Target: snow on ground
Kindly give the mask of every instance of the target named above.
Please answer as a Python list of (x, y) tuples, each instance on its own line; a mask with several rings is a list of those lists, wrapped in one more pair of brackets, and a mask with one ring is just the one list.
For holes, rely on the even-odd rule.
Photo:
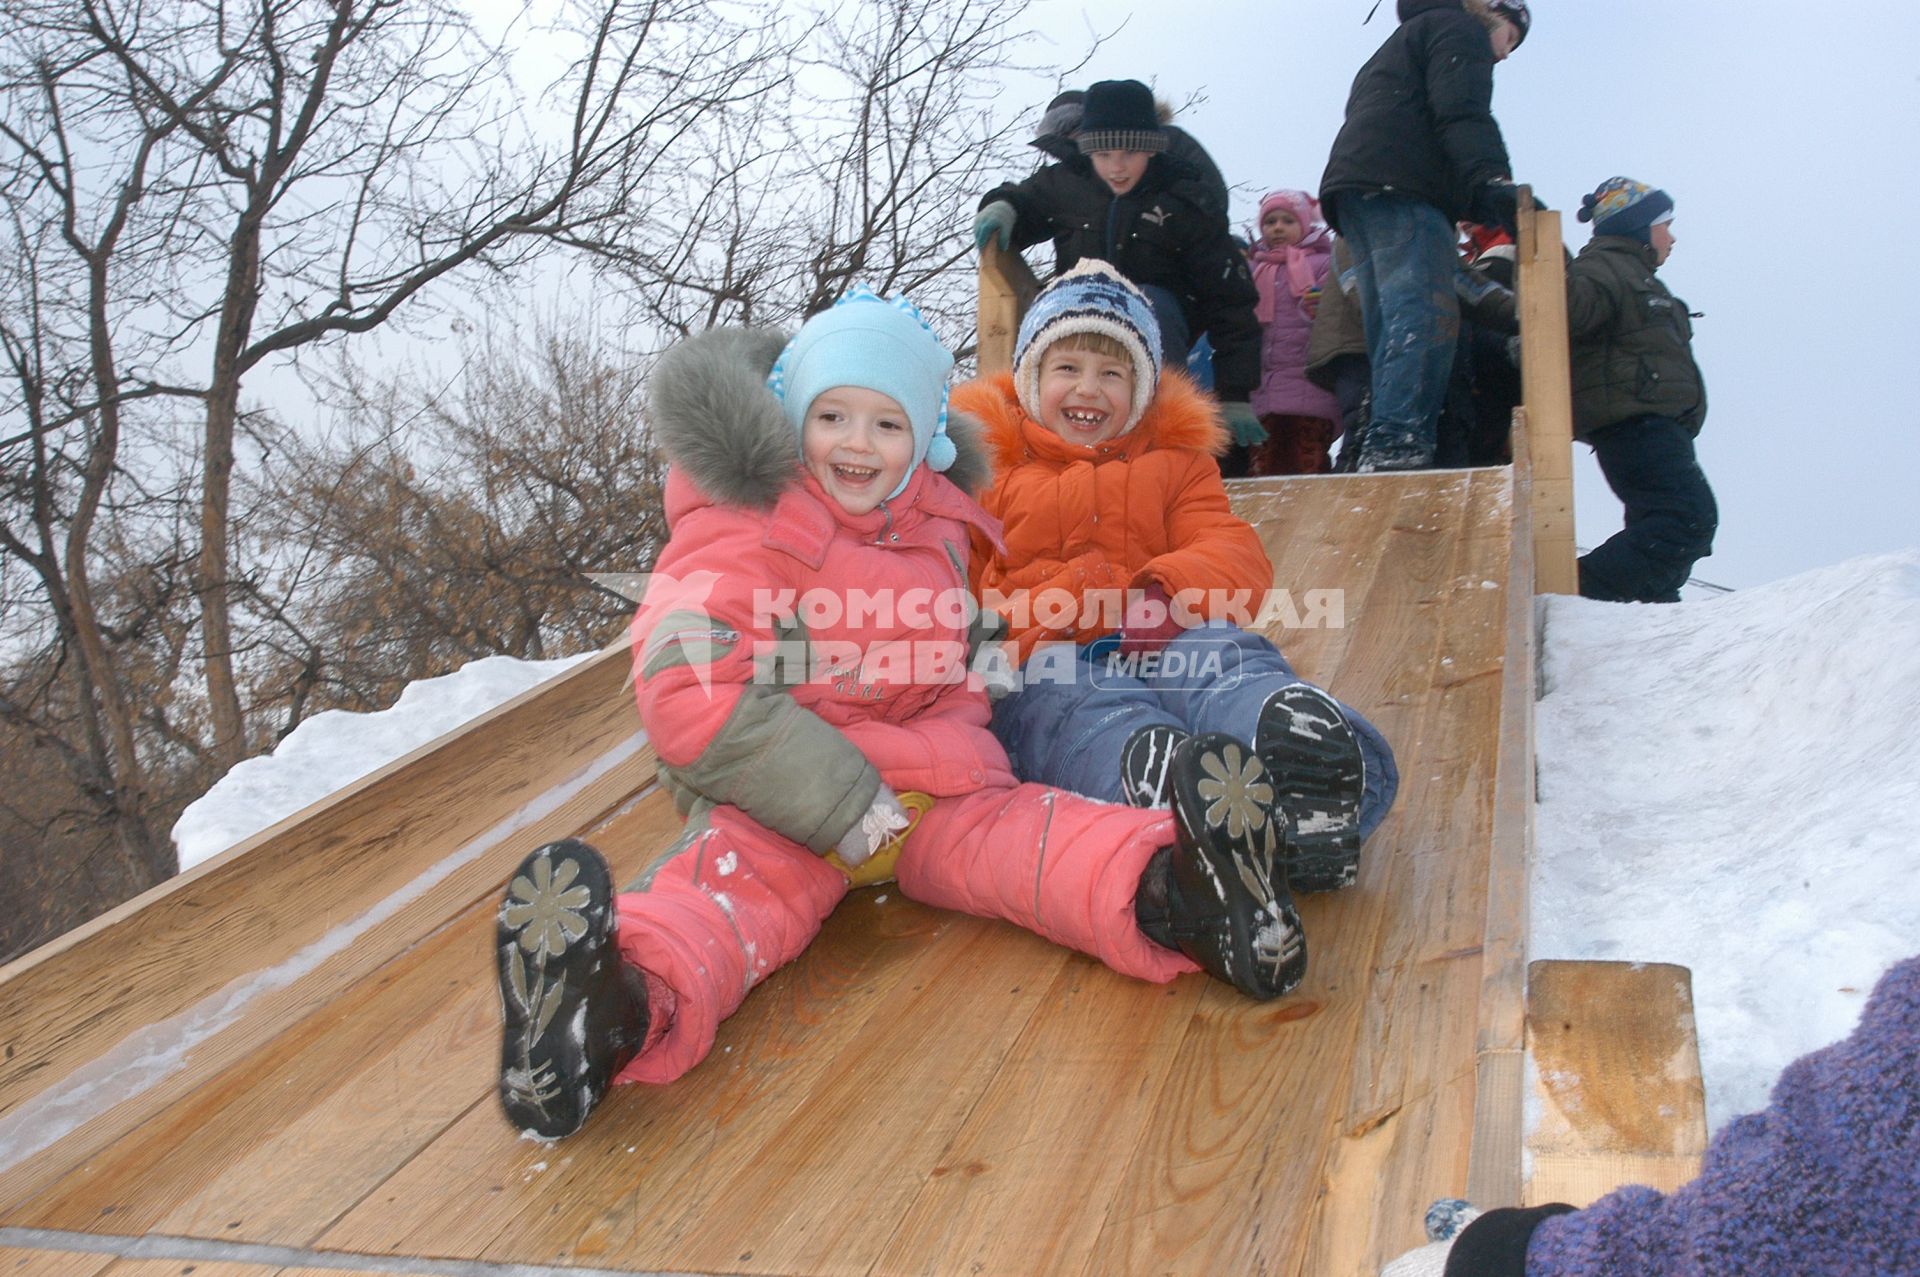
[[(1920, 948), (1920, 637), (1920, 551), (1856, 561), (1706, 601), (1643, 608), (1556, 597), (1544, 601), (1543, 699), (1538, 706), (1539, 797), (1531, 956), (1673, 962), (1692, 968), (1711, 1125), (1763, 1106), (1778, 1072), (1795, 1057), (1846, 1035), (1880, 972)], [(307, 721), (270, 757), (244, 762), (184, 814), (174, 832), (183, 868), (210, 856), (574, 663), (582, 657), (534, 664), (495, 657), (409, 687), (394, 708), (375, 714), (326, 713)]]
[(1673, 962), (1691, 967), (1711, 1127), (1763, 1106), (1783, 1065), (1848, 1033), (1878, 976), (1895, 961), (1920, 952), (1920, 576), (1920, 551), (1857, 560), (1707, 601), (1669, 606), (1623, 606), (1555, 596), (1544, 603), (1543, 697), (1538, 706), (1539, 799), (1530, 956)]
[(271, 754), (243, 761), (185, 810), (172, 831), (181, 871), (196, 865), (592, 655), (585, 654), (534, 663), (500, 656), (477, 660), (448, 675), (409, 684), (393, 707), (373, 713), (327, 711), (304, 720)]

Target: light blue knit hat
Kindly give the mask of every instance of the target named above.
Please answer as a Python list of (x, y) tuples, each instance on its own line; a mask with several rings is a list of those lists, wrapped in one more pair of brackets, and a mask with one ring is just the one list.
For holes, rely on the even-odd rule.
[(1130, 416), (1119, 434), (1128, 432), (1138, 424), (1155, 394), (1160, 370), (1161, 334), (1151, 306), (1143, 294), (1106, 261), (1085, 258), (1049, 284), (1033, 301), (1018, 331), (1014, 356), (1014, 379), (1017, 398), (1029, 417), (1039, 421), (1038, 386), (1041, 361), (1047, 348), (1063, 338), (1076, 334), (1096, 333), (1115, 339), (1129, 352), (1135, 371)]
[(947, 432), (947, 379), (955, 361), (911, 302), (904, 298), (883, 299), (866, 286), (857, 285), (831, 307), (806, 321), (778, 358), (768, 378), (768, 387), (780, 400), (798, 438), (809, 406), (820, 394), (839, 386), (855, 386), (887, 395), (903, 407), (916, 441), (911, 466), (888, 500), (901, 494), (922, 460), (935, 472), (947, 470), (957, 457)]

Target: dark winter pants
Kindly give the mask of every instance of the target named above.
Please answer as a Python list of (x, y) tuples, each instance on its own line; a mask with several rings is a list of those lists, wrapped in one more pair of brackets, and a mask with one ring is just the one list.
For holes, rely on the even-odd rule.
[[(1265, 638), (1220, 621), (1181, 633), (1150, 662), (1138, 662), (1128, 676), (1087, 658), (1089, 650), (1061, 644), (1037, 648), (1022, 672), (1022, 689), (997, 703), (991, 729), (1006, 747), (1018, 777), (1110, 802), (1122, 802), (1119, 759), (1126, 740), (1143, 727), (1166, 724), (1195, 734), (1222, 731), (1250, 743), (1262, 705), (1275, 690), (1301, 681), (1274, 645)], [(1373, 725), (1343, 706), (1361, 746), (1366, 775), (1359, 830), (1364, 838), (1385, 818), (1397, 790), (1398, 772), (1389, 745)]]
[(1419, 200), (1382, 192), (1341, 196), (1338, 208), (1342, 231), (1352, 252), (1372, 374), (1371, 418), (1366, 441), (1369, 451), (1434, 453), (1437, 423), (1445, 401), (1454, 362), (1459, 320), (1453, 277), (1459, 268), (1454, 227), (1438, 208)]
[(1675, 602), (1696, 561), (1710, 554), (1717, 525), (1717, 505), (1697, 460), (1690, 431), (1670, 418), (1650, 415), (1631, 419), (1593, 432), (1586, 440), (1593, 448), (1607, 482), (1625, 507), (1624, 529), (1579, 560), (1580, 594), (1605, 601)]

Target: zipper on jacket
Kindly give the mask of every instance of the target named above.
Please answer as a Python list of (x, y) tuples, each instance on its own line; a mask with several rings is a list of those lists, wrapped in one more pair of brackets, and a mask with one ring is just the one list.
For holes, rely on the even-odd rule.
[(883, 528), (876, 533), (875, 544), (897, 543), (899, 539), (898, 533), (893, 530), (893, 517), (888, 501), (883, 500), (879, 505), (885, 518)]

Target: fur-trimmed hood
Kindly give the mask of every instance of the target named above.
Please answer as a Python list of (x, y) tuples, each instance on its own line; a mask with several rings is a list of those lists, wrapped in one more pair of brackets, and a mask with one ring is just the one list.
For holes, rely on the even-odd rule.
[(1018, 400), (1010, 372), (968, 382), (953, 391), (953, 409), (981, 422), (994, 471), (1003, 474), (1036, 457), (1063, 462), (1107, 456), (1135, 457), (1159, 448), (1195, 451), (1218, 457), (1228, 449), (1232, 440), (1220, 417), (1218, 404), (1181, 372), (1165, 372), (1140, 422), (1130, 431), (1106, 443), (1090, 447), (1069, 442), (1028, 417)]
[[(765, 381), (790, 335), (775, 329), (719, 328), (682, 340), (658, 359), (649, 382), (649, 421), (667, 459), (710, 499), (720, 504), (769, 511), (788, 490), (803, 484), (805, 476), (794, 429)], [(950, 409), (947, 428), (958, 457), (944, 477), (971, 497), (987, 487), (991, 476), (978, 422)]]

